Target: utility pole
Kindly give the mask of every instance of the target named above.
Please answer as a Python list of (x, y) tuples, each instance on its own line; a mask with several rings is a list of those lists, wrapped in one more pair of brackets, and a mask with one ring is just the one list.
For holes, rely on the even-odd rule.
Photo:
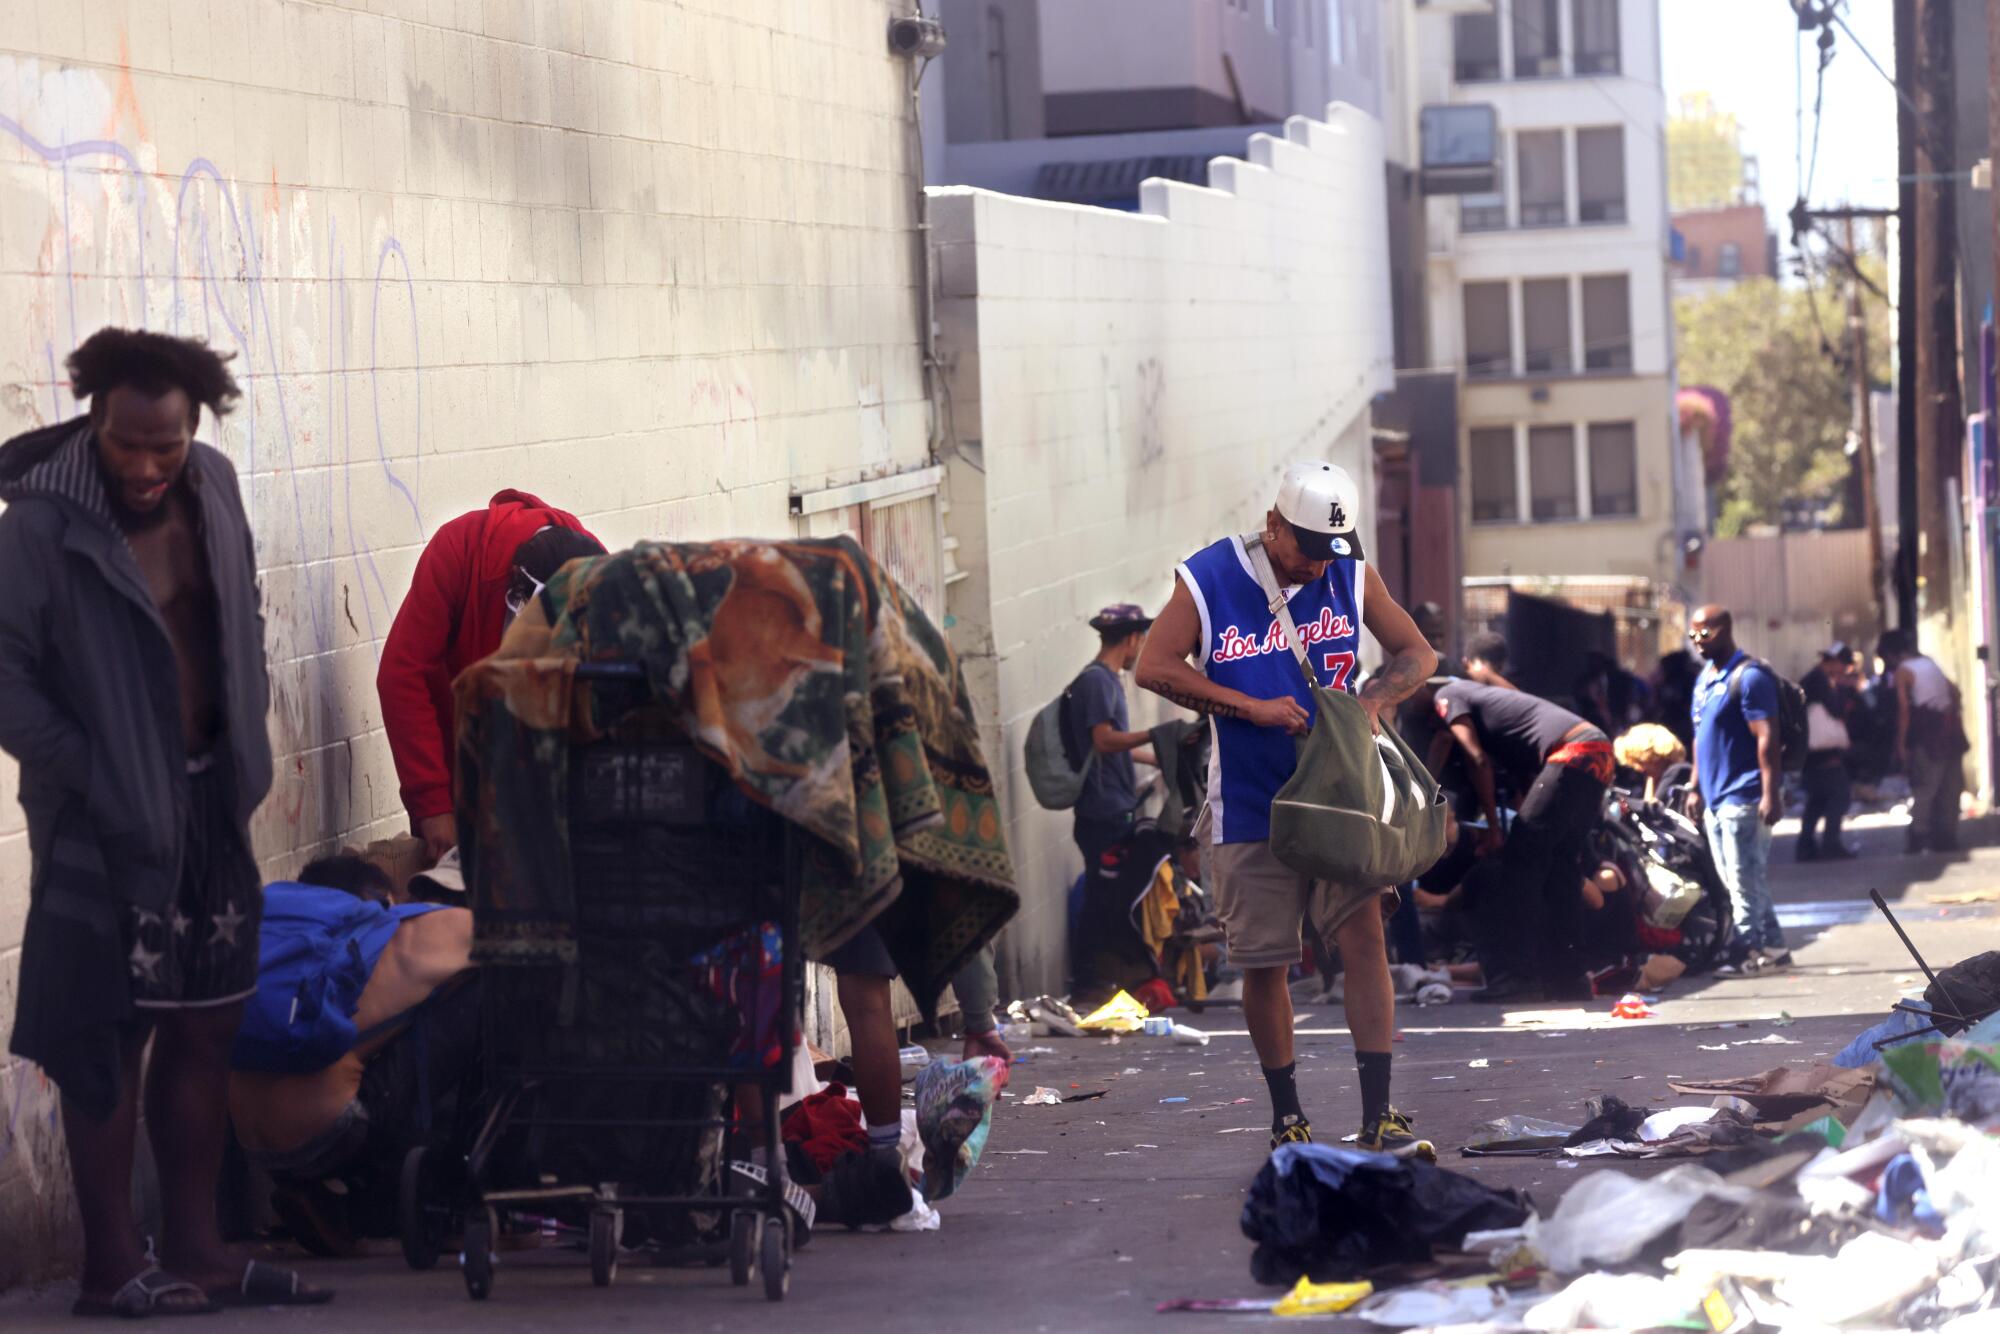
[[(1849, 274), (1847, 310), (1856, 431), (1859, 452), (1862, 499), (1867, 528), (1871, 599), (1878, 632), (1889, 627), (1884, 589), (1884, 559), (1881, 514), (1877, 496), (1876, 464), (1869, 381), (1867, 341), (1853, 215), (1844, 219), (1845, 248), (1854, 271)], [(1989, 0), (1991, 4), (2000, 5), (2000, 0)]]
[(1916, 142), (1918, 126), (1910, 93), (1917, 83), (1916, 12), (1908, 2), (1892, 5), (1898, 134), (1899, 225), (1897, 232), (1897, 503), (1898, 546), (1895, 563), (1897, 626), (1914, 631), (1917, 623), (1917, 554), (1919, 548), (1917, 466), (1917, 421), (1918, 415), (1916, 265)]
[(1915, 102), (1915, 284), (1903, 296), (1916, 307), (1916, 457), (1919, 615), (1953, 620), (1955, 573), (1951, 567), (1946, 525), (1959, 521), (1947, 508), (1947, 484), (1959, 475), (1964, 426), (1959, 377), (1956, 265), (1954, 80), (1951, 49), (1953, 26), (1951, 0), (1914, 0), (1914, 86), (1905, 90)]

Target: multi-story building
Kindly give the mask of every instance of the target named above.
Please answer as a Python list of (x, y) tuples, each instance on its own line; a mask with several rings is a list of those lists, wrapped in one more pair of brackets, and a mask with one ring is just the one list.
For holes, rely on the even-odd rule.
[(1419, 9), (1410, 51), (1425, 165), (1442, 164), (1460, 177), (1428, 200), (1428, 339), (1432, 360), (1458, 370), (1465, 570), (1468, 576), (1618, 576), (1670, 579), (1676, 546), (1675, 421), (1658, 0), (1442, 0)]
[(1675, 297), (1698, 296), (1729, 288), (1748, 278), (1775, 278), (1778, 274), (1777, 241), (1762, 204), (1752, 201), (1716, 208), (1686, 211), (1673, 215), (1671, 224), (1676, 239), (1672, 267), (1672, 292)]
[(927, 178), (932, 184), (969, 185), (1022, 196), (1131, 211), (1139, 206), (1141, 181), (1161, 178), (1208, 185), (1214, 158), (1247, 158), (1253, 135), (1284, 138), (1287, 117), (1326, 118), (1330, 103), (1345, 102), (1381, 122), (1389, 251), (1388, 273), (1398, 387), (1373, 402), (1373, 458), (1350, 462), (1373, 473), (1378, 528), (1370, 547), (1391, 590), (1407, 602), (1436, 601), (1456, 612), (1458, 431), (1452, 379), (1429, 369), (1424, 209), (1407, 53), (1418, 7), (1396, 0), (925, 0), (949, 32), (949, 45), (922, 85)]

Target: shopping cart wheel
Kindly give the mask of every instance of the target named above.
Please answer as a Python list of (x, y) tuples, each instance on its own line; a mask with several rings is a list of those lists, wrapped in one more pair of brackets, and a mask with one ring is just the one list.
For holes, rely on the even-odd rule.
[(422, 1146), (410, 1150), (404, 1160), (401, 1171), (399, 1202), (399, 1229), (402, 1251), (407, 1264), (412, 1270), (425, 1271), (435, 1267), (443, 1247), (444, 1222), (441, 1209), (429, 1198), (428, 1161), (430, 1151)]
[(619, 1217), (614, 1211), (598, 1210), (590, 1215), (589, 1244), (592, 1280), (597, 1287), (608, 1287), (615, 1281), (618, 1265), (617, 1254), (619, 1235)]
[(768, 1301), (775, 1302), (783, 1301), (789, 1289), (790, 1244), (785, 1220), (781, 1217), (765, 1217), (763, 1221), (760, 1262), (762, 1270), (764, 1293)]
[(485, 1300), (491, 1293), (494, 1275), (494, 1258), (493, 1248), (497, 1235), (497, 1220), (491, 1207), (482, 1207), (474, 1210), (467, 1218), (464, 1229), (463, 1272), (468, 1295), (472, 1300)]
[(748, 1212), (738, 1212), (732, 1215), (729, 1255), (732, 1283), (737, 1286), (748, 1286), (756, 1267), (757, 1224), (759, 1215)]

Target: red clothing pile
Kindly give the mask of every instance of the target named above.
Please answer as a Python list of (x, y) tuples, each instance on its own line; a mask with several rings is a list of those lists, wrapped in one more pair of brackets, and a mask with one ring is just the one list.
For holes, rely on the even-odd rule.
[(798, 1143), (815, 1168), (823, 1174), (847, 1154), (868, 1151), (869, 1143), (859, 1103), (849, 1098), (843, 1086), (834, 1082), (821, 1092), (807, 1096), (786, 1111), (782, 1124), (782, 1138), (787, 1143)]
[(413, 822), (453, 812), (453, 759), (455, 724), (451, 682), (467, 667), (497, 650), (507, 622), (506, 592), (517, 548), (535, 533), (552, 526), (587, 532), (574, 516), (511, 488), (495, 494), (487, 508), (450, 520), (431, 538), (418, 562), (409, 591), (384, 644), (377, 679), (382, 715), (404, 802)]

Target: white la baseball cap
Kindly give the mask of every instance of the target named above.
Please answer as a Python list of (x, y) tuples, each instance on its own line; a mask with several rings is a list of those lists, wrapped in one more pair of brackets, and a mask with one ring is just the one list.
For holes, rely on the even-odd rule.
[(1292, 464), (1285, 472), (1277, 498), (1276, 510), (1290, 525), (1303, 555), (1312, 560), (1364, 559), (1357, 523), (1360, 509), (1359, 487), (1346, 470), (1325, 461), (1305, 461)]

